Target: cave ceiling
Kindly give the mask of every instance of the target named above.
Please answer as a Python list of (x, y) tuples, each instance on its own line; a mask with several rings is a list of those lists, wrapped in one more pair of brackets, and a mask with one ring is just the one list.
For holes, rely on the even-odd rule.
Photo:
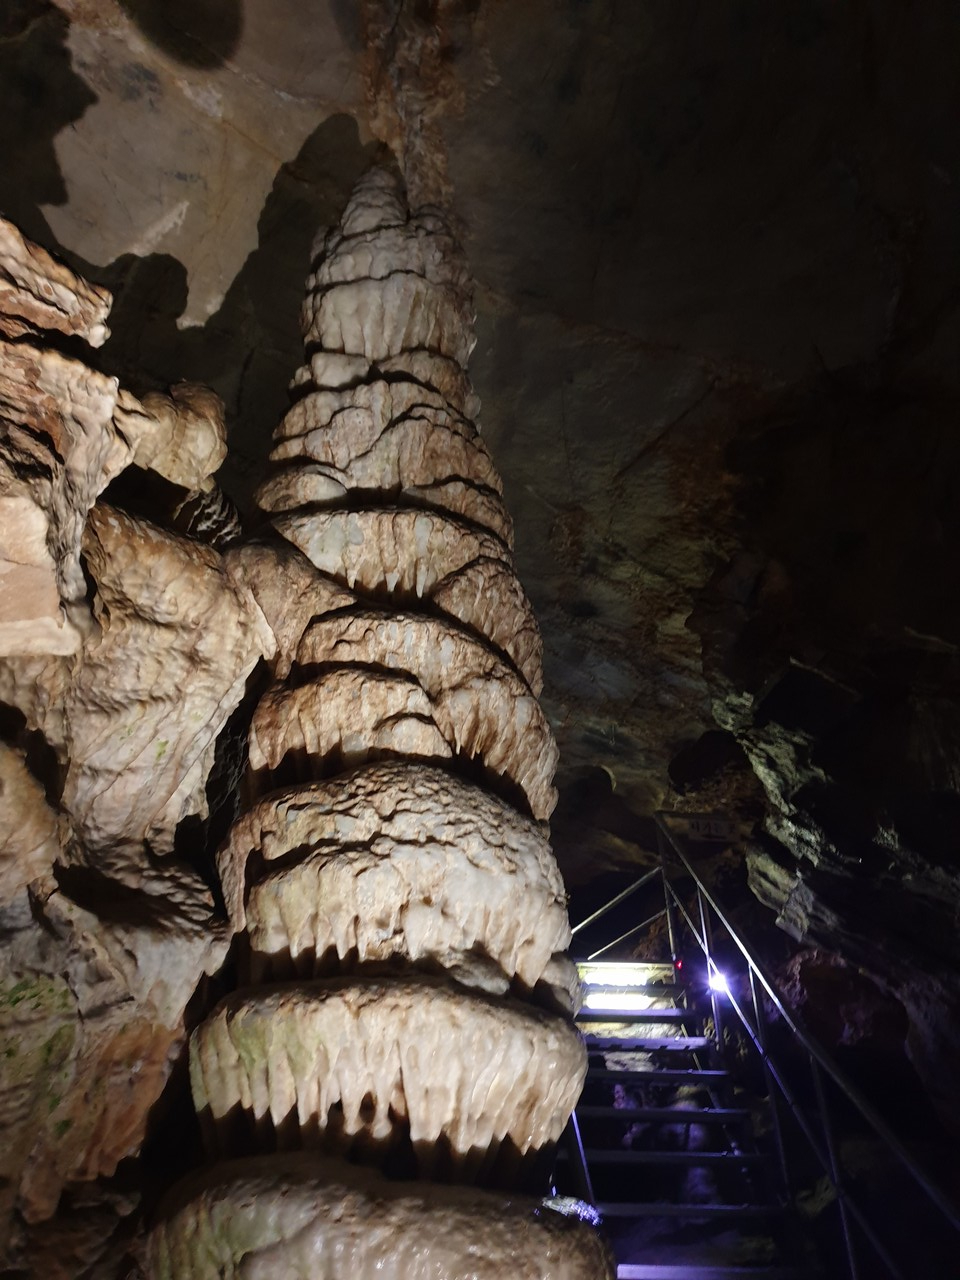
[(226, 400), (230, 456), (221, 478), (255, 529), (252, 499), (300, 352), (297, 312), (314, 234), (337, 219), (352, 185), (385, 143), (400, 157), (413, 197), (450, 206), (475, 276), (478, 343), (471, 364), (486, 433), (516, 525), (518, 566), (545, 633), (545, 704), (562, 756), (555, 842), (574, 879), (590, 858), (628, 860), (649, 844), (649, 815), (662, 804), (728, 808), (753, 819), (767, 806), (769, 839), (826, 879), (801, 902), (781, 861), (758, 852), (754, 886), (798, 932), (867, 956), (862, 906), (850, 905), (849, 865), (872, 875), (873, 910), (889, 914), (907, 867), (919, 889), (916, 927), (950, 963), (960, 724), (955, 708), (960, 628), (955, 600), (957, 347), (960, 336), (960, 137), (955, 63), (960, 17), (951, 3), (697, 0), (356, 0), (7, 0), (0, 21), (0, 211), (116, 296), (110, 340), (96, 358), (138, 395), (184, 378), (209, 382)]

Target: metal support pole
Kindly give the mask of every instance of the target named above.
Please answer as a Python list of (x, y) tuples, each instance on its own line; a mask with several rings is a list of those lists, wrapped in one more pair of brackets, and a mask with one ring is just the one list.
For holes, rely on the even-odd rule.
[(676, 934), (672, 899), (668, 884), (666, 850), (666, 841), (662, 830), (658, 823), (656, 830), (657, 844), (664, 895), (671, 961), (676, 968), (677, 957)]
[(722, 1056), (723, 1046), (723, 1024), (718, 993), (711, 981), (715, 965), (712, 958), (712, 932), (703, 894), (698, 881), (697, 886), (697, 899), (703, 944), (707, 965), (707, 971), (715, 1033), (715, 1047), (712, 1055), (716, 1060)]
[(760, 1056), (770, 1108), (779, 1165), (781, 1170), (782, 1184), (788, 1196), (792, 1198), (792, 1185), (787, 1158), (782, 1125), (780, 1095), (770, 1068), (767, 1055), (767, 1033), (766, 1024), (752, 966), (748, 966), (749, 979), (755, 1018), (757, 1039), (761, 1051)]
[(858, 1280), (859, 1272), (847, 1209), (842, 1173), (836, 1150), (819, 1063), (812, 1054), (808, 1054), (823, 1134), (830, 1166), (831, 1177), (837, 1193), (837, 1200), (848, 1263), (850, 1280)]
[(573, 1177), (579, 1197), (592, 1205), (596, 1206), (596, 1199), (586, 1160), (576, 1112), (574, 1110), (564, 1132)]

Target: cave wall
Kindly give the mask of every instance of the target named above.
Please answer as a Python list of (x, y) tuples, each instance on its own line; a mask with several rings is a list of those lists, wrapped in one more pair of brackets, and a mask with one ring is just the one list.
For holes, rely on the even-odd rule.
[[(218, 478), (254, 529), (251, 500), (300, 350), (296, 311), (315, 229), (336, 222), (353, 183), (384, 141), (401, 157), (418, 198), (450, 200), (478, 285), (474, 381), (517, 531), (517, 563), (544, 630), (545, 703), (562, 753), (554, 844), (569, 875), (646, 858), (654, 807), (732, 808), (758, 824), (747, 858), (754, 892), (797, 939), (840, 954), (905, 1009), (905, 1050), (945, 1113), (950, 1113), (956, 1015), (957, 609), (952, 584), (960, 267), (955, 5), (744, 3), (658, 5), (614, 0), (309, 3), (218, 0), (209, 23), (192, 6), (135, 0), (12, 0), (0, 20), (0, 211), (116, 297), (109, 341), (86, 358), (142, 398), (183, 378), (208, 382), (224, 398), (230, 453)], [(25, 764), (27, 789), (50, 767), (15, 712), (5, 715), (4, 740)], [(34, 920), (24, 909), (4, 927), (18, 956)], [(73, 959), (30, 959), (37, 973), (63, 974)], [(85, 910), (99, 890), (70, 885)]]

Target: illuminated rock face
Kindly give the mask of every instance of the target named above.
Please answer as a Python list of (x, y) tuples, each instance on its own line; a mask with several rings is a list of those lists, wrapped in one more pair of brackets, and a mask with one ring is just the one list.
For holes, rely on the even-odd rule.
[(613, 1273), (599, 1238), (576, 1221), (539, 1208), (536, 1202), (500, 1193), (422, 1183), (390, 1182), (346, 1162), (307, 1158), (297, 1153), (235, 1162), (234, 1167), (193, 1179), (178, 1190), (167, 1221), (157, 1229), (151, 1244), (153, 1275), (162, 1280), (191, 1276), (198, 1280), (276, 1280), (450, 1280), (602, 1280)]
[[(555, 744), (535, 694), (541, 684), (539, 635), (513, 570), (510, 521), (502, 505), (500, 480), (469, 414), (477, 409), (464, 369), (473, 343), (469, 280), (457, 245), (436, 210), (408, 214), (399, 179), (382, 168), (362, 179), (339, 225), (322, 243), (302, 317), (309, 362), (297, 378), (298, 401), (277, 431), (273, 473), (259, 495), (278, 532), (313, 564), (284, 565), (286, 591), (277, 588), (258, 548), (239, 560), (278, 642), (273, 679), (253, 715), (246, 794), (256, 802), (235, 825), (218, 858), (229, 914), (240, 939), (241, 988), (220, 1002), (196, 1032), (191, 1045), (191, 1087), (216, 1170), (180, 1189), (148, 1246), (154, 1279), (279, 1274), (321, 1280), (361, 1276), (592, 1280), (613, 1273), (592, 1228), (564, 1221), (516, 1192), (537, 1187), (582, 1086), (587, 1059), (572, 1020), (577, 998), (563, 888), (542, 827), (554, 807)], [(440, 1181), (491, 1188), (467, 1193), (438, 1185)]]
[[(151, 1114), (186, 1040), (185, 1011), (201, 978), (221, 968), (230, 941), (207, 884), (173, 850), (184, 821), (202, 821), (218, 737), (242, 697), (250, 673), (278, 644), (237, 563), (199, 542), (115, 509), (101, 495), (131, 465), (174, 472), (176, 482), (208, 490), (223, 454), (222, 411), (214, 394), (196, 387), (141, 402), (87, 362), (85, 347), (103, 343), (111, 300), (0, 219), (0, 693), (5, 723), (0, 758), (0, 1197), (0, 1260), (14, 1270), (53, 1274), (22, 1262), (24, 1223), (45, 1235), (67, 1187), (91, 1184), (140, 1151)], [(57, 349), (52, 333), (74, 339), (68, 355)]]

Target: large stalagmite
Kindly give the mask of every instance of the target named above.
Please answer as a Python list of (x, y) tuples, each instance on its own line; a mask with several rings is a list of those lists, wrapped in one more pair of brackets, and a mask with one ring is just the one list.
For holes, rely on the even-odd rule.
[[(296, 377), (297, 402), (277, 430), (273, 473), (259, 493), (276, 531), (307, 559), (281, 564), (292, 599), (276, 584), (277, 549), (263, 544), (234, 555), (234, 570), (250, 585), (277, 640), (272, 680), (255, 711), (249, 741), (248, 811), (234, 826), (217, 860), (247, 985), (220, 1002), (193, 1036), (191, 1086), (217, 1169), (180, 1188), (150, 1240), (148, 1269), (155, 1279), (281, 1275), (312, 1280), (441, 1280), (595, 1280), (613, 1272), (594, 1231), (516, 1194), (542, 1177), (582, 1085), (586, 1055), (572, 1022), (577, 994), (562, 885), (542, 827), (553, 807), (556, 748), (539, 704), (541, 641), (512, 567), (512, 531), (499, 478), (471, 417), (477, 409), (464, 368), (473, 343), (469, 279), (458, 247), (436, 209), (408, 213), (399, 177), (382, 167), (361, 180), (338, 226), (320, 246), (302, 316), (308, 362)], [(422, 1181), (431, 1178), (497, 1188), (468, 1194)], [(384, 1182), (355, 1163), (373, 1166), (397, 1181)]]

